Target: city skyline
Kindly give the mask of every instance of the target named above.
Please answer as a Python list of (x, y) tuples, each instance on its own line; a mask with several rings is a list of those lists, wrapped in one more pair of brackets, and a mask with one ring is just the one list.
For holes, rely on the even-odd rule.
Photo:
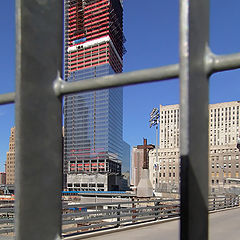
[[(127, 38), (126, 47), (128, 51), (124, 58), (124, 72), (127, 72), (144, 68), (156, 67), (161, 65), (177, 63), (178, 59), (178, 1), (174, 1), (161, 3), (158, 1), (152, 1), (152, 5), (147, 5), (145, 0), (132, 0), (130, 1), (124, 1), (124, 32)], [(149, 115), (153, 107), (170, 104), (179, 104), (179, 97), (178, 80), (170, 80), (172, 81), (151, 84), (147, 85), (146, 84), (129, 87), (124, 87), (123, 93), (124, 99), (124, 110), (123, 131), (124, 139), (132, 146), (137, 145), (142, 142), (143, 137), (148, 138), (148, 142), (155, 144), (155, 130), (149, 128)], [(223, 54), (239, 52), (240, 46), (240, 34), (235, 32), (240, 17), (238, 11), (240, 4), (237, 0), (233, 1), (231, 5), (222, 0), (212, 0), (211, 4), (210, 45), (214, 53)], [(2, 70), (0, 94), (14, 91), (14, 64), (15, 59), (14, 47), (15, 43), (14, 38), (14, 1), (10, 0), (2, 3), (0, 13), (0, 29), (5, 35), (0, 41), (1, 52), (0, 61), (0, 69)], [(235, 70), (229, 72), (216, 74), (211, 78), (210, 85), (210, 103), (233, 101), (239, 100), (239, 95), (240, 83), (238, 79), (240, 75), (240, 70)], [(10, 130), (14, 125), (14, 104), (0, 107), (1, 136), (0, 143), (0, 171), (4, 170), (4, 163), (6, 159), (6, 153), (8, 149), (8, 141)]]

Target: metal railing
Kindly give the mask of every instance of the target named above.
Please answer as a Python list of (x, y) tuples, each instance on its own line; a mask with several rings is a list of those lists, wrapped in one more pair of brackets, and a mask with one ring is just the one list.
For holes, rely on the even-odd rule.
[(222, 56), (214, 55), (209, 48), (209, 0), (180, 0), (180, 63), (152, 69), (120, 74), (70, 83), (61, 80), (62, 64), (62, 45), (63, 1), (55, 0), (16, 0), (16, 18), (17, 22), (16, 43), (16, 93), (8, 93), (0, 95), (0, 104), (15, 103), (16, 107), (16, 234), (16, 240), (39, 239), (44, 239), (48, 240), (59, 239), (61, 235), (61, 203), (62, 159), (62, 95), (70, 93), (164, 80), (180, 77), (180, 125), (181, 185), (181, 217), (180, 238), (185, 240), (192, 239), (208, 239), (208, 104), (209, 76), (214, 73), (240, 67), (240, 53)]
[[(146, 223), (168, 219), (175, 217), (179, 217), (180, 213), (180, 199), (154, 199), (152, 200), (135, 200), (98, 203), (85, 204), (73, 203), (63, 203), (62, 212), (62, 237), (68, 237), (73, 235), (89, 233), (90, 232), (129, 226), (141, 223)], [(9, 236), (13, 236), (14, 230), (14, 203), (8, 202), (10, 203), (3, 204), (0, 208), (0, 235)], [(215, 196), (208, 199), (208, 208), (210, 212), (222, 209), (237, 207), (239, 206), (239, 196), (235, 195), (231, 195), (227, 196)]]

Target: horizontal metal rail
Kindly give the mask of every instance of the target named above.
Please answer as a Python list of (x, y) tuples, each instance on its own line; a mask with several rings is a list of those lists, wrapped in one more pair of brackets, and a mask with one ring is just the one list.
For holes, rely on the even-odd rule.
[[(170, 211), (165, 209), (159, 211), (158, 209), (157, 211), (154, 206), (151, 209), (151, 211), (139, 211), (139, 210), (135, 212), (134, 213), (132, 209), (128, 209), (128, 212), (130, 213), (126, 213), (122, 214), (123, 210), (122, 212), (123, 209), (114, 210), (112, 215), (98, 215), (100, 213), (91, 213), (96, 215), (95, 217), (90, 217), (87, 222), (91, 222), (101, 220), (116, 218), (130, 217), (143, 216), (148, 216), (155, 217), (155, 214), (169, 213), (168, 212)], [(63, 221), (63, 225), (71, 224), (74, 223), (79, 224), (77, 223), (82, 223), (86, 222), (86, 219), (84, 218), (82, 219), (78, 219), (74, 220), (74, 219), (69, 220), (65, 220)], [(170, 213), (174, 211), (177, 211), (179, 215), (179, 205), (174, 208), (172, 208)], [(146, 208), (145, 210), (150, 210), (150, 208)], [(154, 208), (155, 210), (153, 210)], [(169, 214), (165, 214), (167, 215)], [(132, 221), (131, 219), (130, 221)]]
[(103, 214), (110, 214), (110, 213), (114, 214), (117, 212), (123, 212), (136, 211), (147, 210), (158, 209), (162, 209), (170, 207), (179, 206), (179, 204), (177, 205), (159, 205), (143, 207), (138, 207), (124, 208), (120, 208), (120, 211), (118, 208), (112, 209), (108, 209), (98, 210), (90, 212), (83, 212), (71, 213), (63, 214), (62, 217), (63, 219), (71, 217), (81, 217), (93, 215)]
[(9, 233), (15, 232), (14, 231), (14, 227), (8, 227), (4, 228), (1, 228), (0, 230), (0, 234)]
[(14, 218), (10, 218), (6, 219), (7, 218), (3, 218), (1, 219), (0, 220), (0, 224), (3, 224), (14, 223)]
[(166, 199), (162, 200), (158, 200), (140, 201), (127, 201), (109, 202), (97, 203), (81, 204), (82, 203), (74, 204), (67, 204), (69, 205), (63, 204), (63, 209), (71, 207), (73, 208), (76, 207), (82, 208), (83, 207), (91, 207), (102, 206), (109, 205), (107, 206), (122, 204), (120, 205), (133, 204), (137, 204), (150, 203), (154, 203), (158, 202), (162, 203), (169, 202), (178, 202), (181, 200), (177, 199)]
[[(103, 229), (107, 227), (115, 227), (124, 226), (129, 224), (133, 224), (145, 221), (155, 221), (159, 219), (168, 218), (180, 215), (180, 206), (179, 199), (156, 199), (158, 200), (142, 201), (131, 201), (102, 203), (80, 204), (68, 205), (70, 204), (63, 204), (63, 212), (70, 211), (75, 211), (62, 214), (62, 221), (63, 229), (62, 233), (67, 236), (77, 232), (78, 231), (86, 232), (91, 229)], [(226, 197), (222, 196), (220, 197), (213, 197), (209, 198), (209, 211), (239, 206), (239, 196), (233, 197), (232, 196)], [(2, 206), (0, 209), (0, 214), (2, 214), (2, 218), (0, 220), (0, 234), (2, 234), (14, 232), (14, 218), (13, 209)], [(85, 208), (93, 211), (81, 211), (76, 209), (79, 208)], [(112, 209), (103, 209), (104, 206), (112, 207)], [(76, 210), (69, 209), (75, 206)], [(78, 226), (78, 225), (88, 224), (86, 226)]]
[[(81, 91), (97, 90), (102, 89), (123, 86), (127, 86), (135, 84), (147, 83), (152, 82), (177, 78), (179, 77), (179, 64), (171, 64), (173, 65), (168, 65), (150, 69), (134, 71), (133, 72), (117, 74), (91, 79), (84, 80), (75, 82), (66, 82), (60, 79), (54, 82), (54, 87), (56, 95), (62, 95), (80, 92)], [(216, 55), (209, 51), (206, 55), (206, 72), (210, 74), (208, 75), (218, 72), (240, 68), (240, 53), (224, 55)], [(7, 104), (15, 102), (15, 92), (11, 92), (13, 93), (0, 94), (0, 105)]]
[(55, 92), (57, 95), (61, 95), (80, 92), (81, 91), (97, 90), (107, 88), (117, 87), (143, 83), (147, 83), (157, 81), (171, 79), (179, 77), (179, 64), (172, 64), (174, 65), (169, 65), (156, 68), (149, 69), (136, 71), (131, 72), (111, 75), (107, 75), (107, 76), (90, 79), (73, 82), (66, 82), (59, 79), (55, 81)]
[(210, 52), (207, 54), (206, 63), (207, 73), (212, 74), (218, 72), (240, 68), (240, 53), (231, 54), (223, 55), (216, 55)]
[[(155, 220), (168, 217), (179, 216), (180, 212), (180, 208), (179, 201), (174, 200), (173, 198), (172, 202), (178, 202), (178, 204), (162, 204), (160, 200), (151, 201), (151, 205), (153, 202), (158, 205), (147, 206), (143, 207), (141, 206), (142, 202), (134, 202), (139, 203), (139, 207), (136, 206), (128, 208), (126, 207), (120, 208), (120, 207), (109, 210), (109, 209), (98, 210), (90, 212), (80, 212), (76, 213), (64, 214), (63, 219), (70, 218), (70, 219), (62, 221), (64, 226), (71, 224), (88, 224), (88, 226), (79, 226), (67, 228), (64, 228), (63, 234), (66, 234), (73, 231), (88, 231), (92, 229), (107, 227), (113, 226), (116, 227), (120, 226), (124, 226), (125, 223), (132, 224), (145, 220)], [(239, 205), (239, 200), (237, 196), (236, 198), (230, 197), (224, 198), (223, 197), (219, 198), (209, 198), (209, 210), (221, 209), (221, 205), (226, 204), (227, 207), (233, 207)], [(112, 219), (112, 221), (106, 223), (104, 220), (109, 220)], [(219, 203), (219, 206), (216, 205), (216, 199)], [(129, 201), (124, 204), (129, 205)], [(145, 201), (146, 204), (150, 202)], [(237, 204), (233, 204), (234, 201)], [(114, 220), (118, 218), (118, 221)], [(103, 205), (102, 203), (99, 205)], [(214, 205), (214, 209), (212, 209)], [(82, 217), (82, 219), (78, 218)]]
[[(55, 83), (55, 91), (57, 95), (61, 95), (80, 92), (81, 91), (97, 90), (107, 88), (132, 85), (135, 84), (146, 83), (177, 78), (179, 77), (179, 64), (175, 64), (171, 65), (162, 66), (157, 68), (135, 71), (133, 72), (110, 75), (102, 77), (84, 80), (73, 82), (66, 82), (58, 79)], [(209, 51), (208, 50), (206, 54), (206, 59), (205, 63), (206, 67), (206, 73), (210, 75), (214, 73), (222, 71), (235, 69), (240, 68), (240, 53), (223, 55), (216, 55)]]
[(0, 213), (14, 213), (14, 208), (0, 208)]
[[(86, 230), (90, 230), (96, 228), (98, 228), (106, 226), (112, 226), (114, 227), (120, 223), (118, 222), (124, 223), (128, 223), (131, 221), (128, 219), (124, 219), (124, 220), (108, 222), (107, 223), (105, 222), (99, 224), (95, 224), (88, 226), (84, 226), (72, 228), (69, 229), (69, 232), (76, 231)], [(155, 216), (146, 216), (148, 217), (144, 217), (134, 218), (134, 222), (141, 221), (141, 222), (149, 220), (154, 220)], [(64, 228), (63, 233), (67, 233), (68, 231), (68, 229), (65, 229)], [(169, 214), (168, 216), (174, 216), (173, 214)], [(66, 234), (65, 236), (67, 236)]]
[(13, 93), (0, 94), (0, 105), (12, 103), (14, 103), (15, 99), (15, 92), (11, 92)]

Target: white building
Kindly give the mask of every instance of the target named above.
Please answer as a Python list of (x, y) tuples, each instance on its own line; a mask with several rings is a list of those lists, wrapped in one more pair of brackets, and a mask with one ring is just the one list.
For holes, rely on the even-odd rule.
[[(240, 106), (240, 101), (212, 104), (209, 105), (209, 182), (213, 192), (220, 186), (227, 187), (228, 182), (228, 178), (239, 178), (239, 167), (240, 163), (239, 156), (240, 154), (237, 148), (237, 141), (240, 135), (239, 132), (240, 122), (239, 118)], [(160, 105), (159, 147), (158, 150), (158, 160), (156, 157), (156, 150), (151, 150), (149, 154), (149, 167), (150, 179), (153, 185), (154, 189), (161, 188), (159, 189), (173, 188), (179, 184), (179, 176), (180, 172), (179, 168), (180, 164), (180, 156), (179, 152), (180, 144), (180, 111), (178, 103), (177, 105), (168, 105), (164, 106)]]

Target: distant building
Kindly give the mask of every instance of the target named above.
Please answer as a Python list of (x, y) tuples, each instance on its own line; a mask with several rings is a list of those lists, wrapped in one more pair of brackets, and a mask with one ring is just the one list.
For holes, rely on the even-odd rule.
[(4, 172), (0, 172), (0, 184), (6, 184), (6, 173)]
[(180, 120), (179, 105), (177, 104), (175, 105), (165, 105), (167, 106), (160, 105), (159, 114), (160, 112), (159, 137), (159, 141), (160, 149), (179, 148), (180, 146)]
[[(227, 102), (214, 104), (209, 104), (209, 184), (211, 192), (216, 192), (230, 187), (229, 182), (240, 179), (240, 153), (237, 147), (237, 142), (240, 137), (240, 122), (239, 118), (240, 110), (240, 101), (235, 101), (231, 102)], [(155, 191), (170, 191), (172, 192), (179, 191), (180, 175), (180, 115), (179, 104), (174, 105), (168, 105), (164, 106), (160, 105), (159, 143), (158, 152), (158, 158), (156, 155), (156, 149), (150, 150), (149, 153), (149, 177)], [(143, 151), (133, 147), (132, 152), (131, 175), (131, 184), (137, 186), (141, 176), (142, 161), (143, 157)]]
[(122, 171), (123, 173), (128, 172), (129, 172), (130, 168), (130, 145), (124, 141), (123, 142), (123, 154), (122, 167)]
[(240, 110), (240, 101), (236, 101), (232, 102), (227, 102), (214, 104), (210, 104), (209, 109), (209, 180), (212, 187), (212, 191), (216, 191), (219, 185), (224, 187), (228, 187), (228, 178), (234, 178), (239, 179), (239, 168), (240, 160), (239, 158), (240, 154), (237, 148), (237, 141), (240, 135), (240, 122), (239, 118)]
[(121, 182), (122, 190), (125, 191), (130, 190), (130, 175), (129, 171), (127, 171), (123, 173), (122, 176)]
[[(67, 174), (67, 190), (75, 189), (79, 188), (84, 190), (91, 189), (117, 190), (121, 176), (121, 163), (123, 159), (123, 91), (122, 87), (93, 91), (83, 92), (75, 94), (66, 95), (64, 99), (64, 130), (65, 134), (64, 139), (64, 173)], [(65, 62), (64, 75), (66, 81), (70, 82), (81, 81), (122, 72), (124, 48), (123, 21), (123, 10), (122, 1), (118, 0), (64, 0), (65, 18)]]
[[(212, 192), (217, 191), (219, 187), (228, 187), (228, 178), (239, 179), (240, 154), (237, 148), (237, 141), (240, 135), (240, 122), (239, 118), (240, 110), (240, 101), (212, 104), (209, 105), (209, 184)], [(156, 153), (155, 149), (150, 151), (149, 157), (150, 171), (150, 178), (154, 187), (162, 189), (170, 188), (174, 189), (179, 183), (179, 178), (180, 156), (179, 152), (180, 142), (180, 128), (179, 105), (170, 105), (164, 106), (160, 105), (160, 124), (159, 131), (160, 141), (160, 146), (158, 150), (158, 159), (156, 159)]]
[(166, 148), (164, 149), (158, 149), (158, 159), (156, 156), (156, 149), (150, 150), (149, 155), (149, 177), (152, 184), (154, 190), (159, 191), (166, 191), (168, 192), (173, 190), (175, 191), (179, 191), (180, 173), (179, 169), (180, 163), (179, 148)]
[(14, 184), (15, 182), (15, 127), (14, 127), (12, 128), (11, 129), (11, 133), (9, 139), (9, 151), (7, 152), (6, 165), (5, 163), (6, 180), (6, 184)]

